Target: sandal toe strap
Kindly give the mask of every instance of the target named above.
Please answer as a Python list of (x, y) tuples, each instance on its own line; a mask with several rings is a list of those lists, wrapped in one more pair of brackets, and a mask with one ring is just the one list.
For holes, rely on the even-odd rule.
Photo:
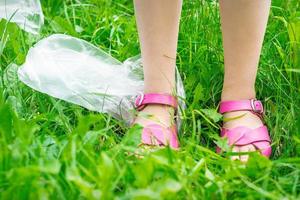
[(255, 129), (251, 129), (246, 127), (237, 127), (233, 129), (223, 129), (220, 136), (228, 138), (229, 144), (230, 145), (234, 145), (241, 146), (245, 145), (252, 144), (258, 148), (259, 148), (259, 150), (261, 145), (256, 146), (255, 144), (264, 142), (268, 144), (268, 146), (271, 142), (267, 127), (266, 126), (262, 126), (260, 127)]
[(179, 143), (178, 138), (176, 132), (176, 128), (175, 126), (173, 127), (166, 128), (160, 125), (156, 124), (152, 124), (145, 126), (142, 132), (142, 142), (143, 144), (161, 146), (168, 146), (168, 144), (171, 148), (175, 149), (179, 148)]

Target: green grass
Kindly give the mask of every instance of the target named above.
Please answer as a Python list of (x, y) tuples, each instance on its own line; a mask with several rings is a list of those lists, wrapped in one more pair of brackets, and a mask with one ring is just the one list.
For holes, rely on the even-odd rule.
[(168, 149), (160, 150), (141, 159), (125, 155), (136, 143), (129, 138), (139, 131), (135, 129), (129, 130), (123, 123), (115, 120), (108, 115), (90, 112), (80, 107), (53, 98), (32, 90), (17, 80), (14, 67), (8, 67), (11, 62), (22, 64), (29, 48), (40, 39), (54, 33), (66, 33), (86, 40), (105, 50), (120, 60), (124, 60), (139, 53), (139, 47), (132, 2), (127, 0), (42, 0), (43, 8), (46, 20), (41, 36), (33, 37), (22, 31), (14, 24), (7, 24), (3, 19), (0, 23), (0, 182), (0, 199), (166, 199), (300, 199), (300, 31), (300, 4), (298, 0), (273, 0), (271, 12), (263, 49), (257, 81), (257, 97), (262, 99), (266, 107), (266, 121), (269, 127), (273, 141), (273, 157), (269, 160), (254, 154), (246, 166), (228, 159), (228, 155), (222, 156), (215, 154), (215, 141), (220, 141), (218, 137), (220, 123), (213, 118), (220, 99), (223, 74), (223, 55), (218, 6), (213, 0), (184, 1), (180, 31), (177, 63), (184, 81), (187, 96), (186, 100), (188, 107), (185, 112), (183, 125), (180, 133), (181, 149), (178, 153)]

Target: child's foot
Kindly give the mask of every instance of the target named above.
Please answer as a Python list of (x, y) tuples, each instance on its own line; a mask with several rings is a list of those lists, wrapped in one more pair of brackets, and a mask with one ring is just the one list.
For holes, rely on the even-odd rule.
[[(223, 128), (220, 136), (227, 138), (229, 145), (233, 147), (233, 152), (240, 153), (244, 153), (256, 151), (260, 151), (261, 154), (267, 157), (271, 156), (271, 142), (267, 128), (264, 124), (262, 120), (263, 110), (263, 106), (261, 102), (252, 98), (251, 100), (225, 101), (221, 102), (220, 107), (220, 112), (224, 117)], [(237, 159), (243, 162), (247, 162), (250, 155), (244, 154), (231, 156), (231, 159), (235, 160)], [(218, 148), (217, 150), (219, 153), (221, 149)]]
[[(138, 112), (138, 114), (134, 122), (134, 124), (138, 124), (142, 126), (142, 127), (146, 127), (150, 125), (156, 124), (162, 127), (166, 128), (171, 127), (171, 124), (173, 124), (174, 109), (168, 106), (162, 105), (158, 105), (152, 104), (154, 105), (147, 105), (143, 110)], [(158, 141), (156, 137), (152, 137), (151, 142), (153, 146), (160, 146)], [(166, 134), (171, 133), (166, 131)], [(167, 137), (171, 137), (168, 134)], [(149, 145), (145, 145), (149, 147), (151, 147)], [(142, 146), (144, 146), (143, 143)]]
[[(261, 119), (256, 115), (250, 111), (236, 111), (234, 112), (230, 112), (223, 114), (224, 118), (223, 128), (230, 129), (232, 129), (240, 126), (244, 126), (253, 129), (263, 126), (263, 123)], [(256, 147), (252, 144), (248, 144), (250, 145), (238, 146), (234, 146), (233, 148), (233, 152), (247, 152), (256, 151)], [(234, 160), (240, 160), (243, 162), (247, 162), (249, 157), (249, 155), (241, 155), (239, 156), (232, 156), (231, 159)]]
[(177, 131), (174, 119), (175, 110), (177, 109), (177, 101), (176, 97), (170, 95), (164, 94), (160, 94), (153, 93), (149, 94), (144, 94), (139, 96), (136, 100), (136, 104), (138, 115), (133, 124), (140, 124), (143, 128), (142, 132), (141, 145), (146, 146), (169, 146), (172, 148), (177, 149), (179, 146), (177, 135)]

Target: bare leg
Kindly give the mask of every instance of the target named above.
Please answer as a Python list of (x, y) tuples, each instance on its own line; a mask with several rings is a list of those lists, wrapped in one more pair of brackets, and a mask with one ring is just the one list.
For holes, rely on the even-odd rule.
[[(175, 84), (175, 73), (176, 55), (179, 24), (182, 2), (181, 0), (134, 0), (138, 30), (141, 46), (142, 59), (144, 70), (145, 86), (144, 93), (164, 93), (171, 94), (174, 92)], [(170, 119), (169, 108), (164, 106), (152, 105), (148, 105), (143, 111), (143, 113), (151, 114), (162, 123), (170, 125)], [(143, 117), (138, 117), (135, 122), (144, 125), (147, 123)]]
[[(262, 45), (268, 18), (271, 0), (220, 0), (221, 21), (222, 27), (225, 62), (225, 74), (222, 95), (222, 101), (231, 100), (238, 100), (255, 98), (255, 82), (258, 64)], [(224, 115), (225, 119), (227, 117), (240, 116), (246, 113), (246, 116), (226, 123), (223, 125), (227, 128), (232, 128), (238, 126), (246, 126), (254, 128), (261, 126), (262, 122), (258, 117), (249, 112), (232, 112)], [(253, 145), (246, 145), (242, 147), (234, 147), (234, 151), (243, 152), (248, 151), (252, 151), (255, 149)], [(247, 154), (239, 157), (235, 156), (232, 159), (240, 159), (245, 162), (248, 158)]]

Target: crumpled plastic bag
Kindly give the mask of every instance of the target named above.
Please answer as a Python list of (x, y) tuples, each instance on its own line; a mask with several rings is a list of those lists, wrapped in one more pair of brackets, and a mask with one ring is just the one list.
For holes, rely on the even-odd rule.
[(33, 34), (38, 34), (41, 27), (44, 23), (44, 16), (42, 11), (41, 4), (39, 0), (0, 0), (0, 19), (3, 18), (7, 20), (7, 21), (14, 22), (21, 28), (26, 31)]
[[(83, 40), (66, 35), (60, 34), (54, 34), (40, 41), (33, 47), (28, 52), (25, 63), (18, 69), (18, 75), (20, 80), (30, 87), (41, 92), (49, 95), (84, 107), (90, 110), (110, 114), (115, 118), (123, 120), (129, 124), (133, 121), (134, 115), (134, 97), (143, 91), (144, 82), (143, 79), (143, 70), (141, 64), (141, 59), (138, 57), (129, 58), (123, 64), (102, 50), (91, 44)], [(177, 70), (176, 76), (177, 82), (177, 95), (179, 98), (180, 113), (185, 106), (183, 99), (185, 98), (185, 93), (180, 75)]]

